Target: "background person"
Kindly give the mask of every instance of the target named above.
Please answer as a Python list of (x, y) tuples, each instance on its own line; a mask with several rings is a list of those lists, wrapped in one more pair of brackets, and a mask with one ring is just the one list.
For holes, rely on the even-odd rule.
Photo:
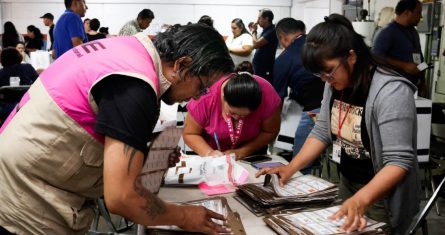
[[(153, 42), (143, 33), (130, 37), (116, 37), (93, 42), (69, 51), (49, 66), (34, 83), (0, 130), (0, 208), (0, 227), (11, 233), (22, 234), (84, 234), (90, 228), (94, 215), (92, 208), (95, 199), (103, 195), (108, 209), (111, 213), (120, 215), (138, 224), (151, 225), (177, 225), (185, 230), (209, 234), (228, 233), (226, 229), (214, 223), (211, 218), (223, 220), (223, 216), (201, 207), (166, 203), (146, 189), (139, 174), (149, 150), (147, 144), (152, 138), (152, 131), (158, 119), (161, 99), (168, 104), (199, 97), (201, 91), (212, 85), (220, 76), (233, 70), (233, 65), (222, 36), (213, 29), (199, 25), (190, 25), (172, 29), (158, 35)], [(94, 42), (98, 50), (90, 50)], [(122, 57), (123, 50), (127, 56)]]
[(239, 65), (241, 62), (246, 61), (251, 62), (252, 60), (253, 40), (251, 34), (247, 30), (243, 22), (240, 18), (235, 18), (237, 19), (232, 20), (231, 27), (233, 34), (228, 36), (226, 40), (226, 44), (229, 50), (231, 56), (234, 62), (235, 66)]
[(82, 44), (82, 43), (87, 42), (86, 33), (81, 18), (85, 16), (86, 11), (88, 8), (86, 5), (85, 0), (65, 0), (65, 5), (66, 9), (59, 19), (54, 29), (54, 58), (56, 59), (66, 52), (72, 48)]
[[(1, 63), (3, 67), (0, 71), (0, 87), (5, 86), (10, 86), (10, 77), (20, 77), (20, 85), (30, 85), (37, 79), (38, 75), (34, 68), (30, 64), (22, 63), (22, 58), (20, 54), (14, 47), (9, 47), (2, 50), (1, 55)], [(17, 102), (9, 100), (7, 98), (0, 101), (0, 126), (12, 110), (16, 106)]]
[[(256, 153), (267, 154), (267, 145), (275, 139), (279, 131), (280, 125), (280, 112), (279, 108), (280, 100), (272, 86), (265, 80), (257, 76), (253, 76), (245, 71), (240, 73), (229, 75), (224, 77), (217, 82), (209, 89), (209, 93), (203, 96), (198, 100), (191, 100), (187, 106), (188, 112), (183, 133), (183, 137), (186, 144), (200, 156), (212, 156), (223, 155), (223, 153), (235, 153), (237, 160)], [(221, 148), (219, 150), (215, 139), (215, 133)]]
[(107, 37), (103, 34), (98, 32), (98, 30), (100, 26), (100, 21), (96, 18), (92, 18), (90, 22), (90, 26), (91, 30), (87, 33), (88, 41), (92, 41), (102, 39)]
[(40, 29), (39, 29), (33, 25), (29, 25), (27, 28), (27, 36), (29, 39), (25, 44), (26, 51), (29, 53), (34, 51), (41, 50), (42, 50), (44, 44), (43, 41), (43, 36), (41, 33)]
[[(262, 9), (259, 13), (257, 22), (254, 26), (254, 30), (252, 31), (252, 35), (254, 44), (253, 45), (256, 50), (253, 59), (253, 63), (255, 74), (265, 79), (272, 84), (273, 82), (273, 69), (278, 42), (274, 24), (273, 23), (274, 15), (272, 11), (268, 9)], [(260, 37), (257, 36), (257, 27), (258, 25), (263, 28), (263, 30)]]
[[(297, 155), (311, 131), (315, 123), (312, 117), (319, 113), (324, 87), (324, 82), (312, 74), (306, 71), (301, 60), (301, 54), (306, 38), (305, 30), (306, 28), (304, 22), (291, 18), (283, 18), (276, 24), (276, 30), (279, 41), (284, 50), (277, 58), (274, 65), (274, 77), (273, 86), (283, 101), (288, 96), (304, 108), (301, 114), (301, 118), (295, 133), (294, 140), (293, 153), (292, 157)], [(306, 175), (311, 172), (311, 167), (309, 165), (300, 171)], [(285, 158), (290, 162), (293, 158)], [(287, 93), (290, 87), (290, 94)]]
[(54, 22), (54, 18), (53, 14), (49, 13), (45, 13), (44, 15), (39, 18), (42, 18), (43, 20), (43, 22), (45, 26), (49, 27), (49, 31), (48, 31), (50, 43), (51, 44), (48, 50), (52, 52), (54, 40), (54, 33), (53, 35), (54, 30), (54, 26), (55, 26)]
[(15, 47), (16, 44), (20, 41), (24, 41), (24, 37), (20, 34), (18, 32), (15, 27), (13, 23), (9, 21), (8, 21), (4, 23), (4, 28), (2, 38), (2, 47), (4, 48), (11, 47)]
[(395, 10), (396, 15), (394, 21), (390, 23), (384, 28), (379, 33), (376, 37), (372, 49), (373, 53), (374, 53), (402, 72), (404, 76), (419, 88), (419, 95), (426, 97), (427, 93), (427, 90), (423, 71), (419, 70), (418, 65), (425, 61), (422, 52), (419, 35), (415, 27), (418, 25), (422, 16), (422, 3), (416, 0), (402, 0), (397, 3)]
[(19, 41), (16, 46), (16, 48), (19, 52), (22, 58), (22, 63), (31, 63), (30, 57), (28, 55), (25, 50), (25, 43), (20, 41)]
[(125, 35), (130, 36), (128, 35), (133, 35), (142, 31), (148, 28), (154, 18), (154, 13), (149, 9), (143, 9), (143, 10), (139, 12), (137, 18), (126, 23), (120, 30), (118, 35), (122, 36)]
[(372, 219), (387, 223), (390, 234), (405, 234), (411, 222), (419, 210), (419, 198), (420, 182), (417, 174), (418, 170), (416, 143), (417, 135), (416, 109), (413, 95), (416, 88), (411, 82), (388, 69), (387, 65), (377, 62), (370, 52), (361, 35), (355, 32), (350, 21), (343, 16), (332, 13), (326, 21), (315, 26), (308, 35), (302, 53), (302, 60), (307, 70), (317, 74), (326, 82), (321, 110), (315, 126), (302, 148), (289, 165), (261, 170), (256, 175), (277, 173), (281, 176), (280, 184), (284, 184), (293, 174), (318, 157), (327, 146), (333, 144), (332, 158), (340, 161), (339, 168), (341, 175), (339, 189), (339, 197), (344, 200), (339, 210), (331, 216), (332, 220), (347, 217), (341, 228), (348, 233), (357, 229), (362, 230), (366, 225), (365, 214)]

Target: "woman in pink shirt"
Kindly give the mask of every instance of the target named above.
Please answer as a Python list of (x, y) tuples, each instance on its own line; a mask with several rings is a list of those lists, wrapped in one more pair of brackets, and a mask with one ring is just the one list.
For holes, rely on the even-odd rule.
[[(222, 155), (225, 153), (235, 153), (237, 160), (242, 158), (259, 152), (266, 153), (267, 145), (273, 141), (279, 132), (280, 126), (280, 98), (272, 86), (264, 79), (246, 72), (239, 72), (241, 73), (228, 75), (221, 79), (209, 88), (209, 92), (198, 100), (191, 100), (187, 107), (189, 112), (186, 118), (183, 135), (185, 143), (194, 151), (201, 156), (213, 156)], [(217, 139), (219, 143), (214, 140)]]

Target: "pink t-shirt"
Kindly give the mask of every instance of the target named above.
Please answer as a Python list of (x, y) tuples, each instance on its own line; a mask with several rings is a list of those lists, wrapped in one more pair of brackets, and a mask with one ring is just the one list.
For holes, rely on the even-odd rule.
[[(227, 80), (228, 76), (226, 76), (214, 84), (209, 89), (209, 93), (203, 96), (198, 100), (191, 100), (187, 106), (188, 112), (205, 131), (202, 136), (213, 149), (218, 149), (213, 136), (216, 131), (222, 152), (231, 149), (231, 142), (227, 123), (222, 116), (221, 89), (222, 84)], [(253, 112), (244, 118), (244, 122), (239, 140), (236, 146), (236, 148), (253, 139), (260, 133), (262, 121), (270, 117), (273, 113), (279, 107), (281, 100), (277, 93), (269, 82), (262, 78), (254, 75), (254, 77), (260, 85), (262, 93), (262, 100), (260, 106)]]

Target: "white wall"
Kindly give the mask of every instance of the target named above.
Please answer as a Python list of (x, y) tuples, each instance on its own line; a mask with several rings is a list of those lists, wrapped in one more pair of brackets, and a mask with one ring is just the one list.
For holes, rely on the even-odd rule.
[(300, 20), (304, 22), (306, 26), (307, 32), (308, 33), (312, 27), (319, 23), (323, 21), (323, 17), (329, 15), (330, 11), (329, 10), (330, 2), (325, 0), (314, 0), (310, 1), (306, 0), (293, 0), (293, 4), (291, 10), (291, 17)]
[[(210, 15), (214, 20), (214, 26), (221, 34), (226, 35), (231, 34), (230, 23), (234, 18), (242, 18), (246, 25), (251, 21), (256, 21), (258, 15), (258, 11), (262, 8), (269, 8), (274, 12), (275, 18), (274, 22), (282, 18), (290, 16), (291, 0), (275, 0), (271, 1), (265, 0), (127, 0), (86, 0), (88, 8), (86, 15), (89, 18), (98, 18), (101, 22), (101, 26), (109, 27), (110, 34), (116, 34), (125, 22), (135, 18), (140, 10), (147, 8), (151, 9), (155, 14), (155, 18), (150, 26), (145, 32), (149, 34), (154, 34), (158, 32), (162, 24), (174, 24), (176, 23), (185, 24), (190, 21), (195, 22), (204, 14)], [(20, 33), (26, 33), (26, 26), (33, 24), (42, 30), (45, 34), (48, 29), (44, 26), (42, 20), (38, 18), (47, 12), (51, 12), (55, 17), (56, 22), (65, 9), (64, 5), (62, 0), (0, 0), (1, 10), (0, 16), (2, 24), (7, 21), (13, 22)]]

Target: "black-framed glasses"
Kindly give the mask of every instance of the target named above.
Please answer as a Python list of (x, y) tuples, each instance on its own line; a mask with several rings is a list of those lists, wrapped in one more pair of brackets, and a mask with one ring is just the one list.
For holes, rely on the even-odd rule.
[(341, 64), (343, 64), (344, 59), (341, 59), (339, 63), (335, 66), (331, 73), (327, 74), (329, 73), (322, 72), (318, 73), (314, 73), (312, 74), (320, 78), (325, 81), (330, 81), (334, 79), (334, 75), (339, 67), (340, 67)]

